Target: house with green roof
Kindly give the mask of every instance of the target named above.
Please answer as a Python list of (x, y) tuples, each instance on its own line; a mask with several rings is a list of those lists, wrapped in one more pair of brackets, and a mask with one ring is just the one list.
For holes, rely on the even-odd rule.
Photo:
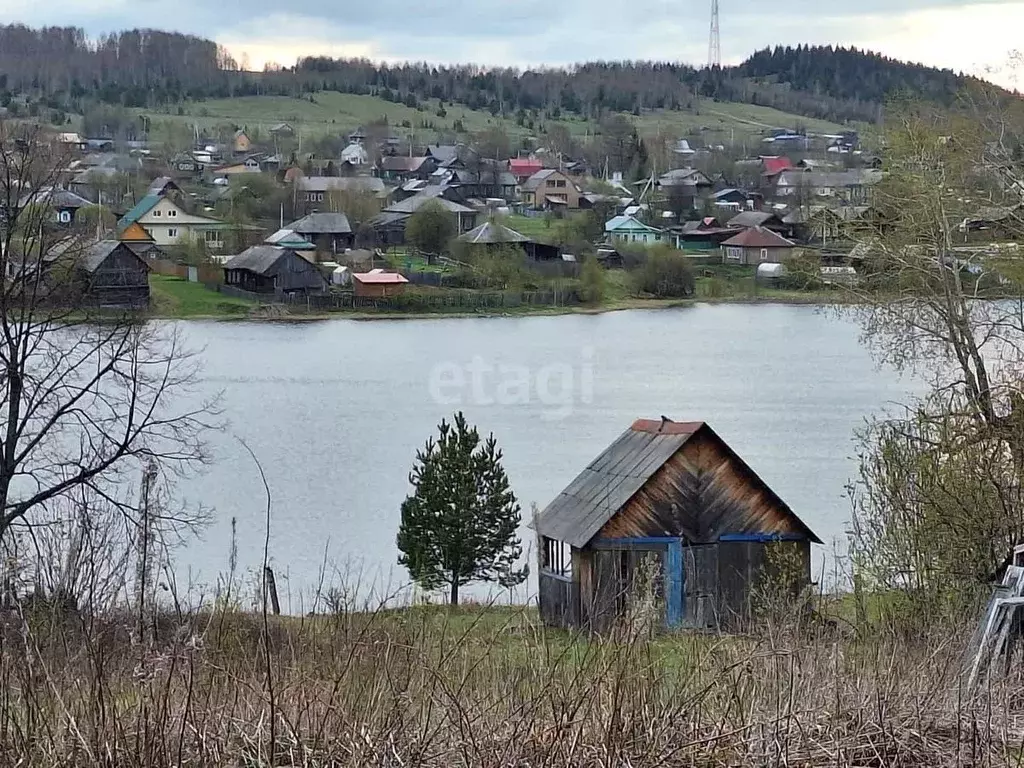
[(636, 243), (644, 245), (653, 245), (663, 241), (664, 235), (663, 231), (643, 223), (634, 217), (626, 215), (619, 215), (606, 222), (605, 229), (606, 235), (611, 241), (621, 243)]
[(147, 194), (118, 221), (118, 232), (123, 231), (132, 224), (137, 223), (150, 235), (157, 246), (174, 246), (184, 238), (202, 238), (210, 251), (221, 251), (224, 247), (224, 232), (231, 228), (231, 224), (215, 219), (188, 213), (170, 198), (157, 194)]

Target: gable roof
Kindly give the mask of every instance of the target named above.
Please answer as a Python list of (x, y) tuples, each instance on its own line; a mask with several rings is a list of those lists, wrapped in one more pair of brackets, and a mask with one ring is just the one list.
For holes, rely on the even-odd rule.
[(352, 229), (346, 215), (342, 213), (324, 212), (326, 213), (312, 213), (288, 225), (287, 228), (297, 233), (305, 235), (336, 234), (345, 234), (352, 233)]
[(280, 259), (289, 253), (301, 258), (294, 250), (269, 245), (255, 245), (233, 257), (224, 264), (224, 269), (241, 269), (260, 274), (264, 274), (274, 267)]
[(475, 244), (527, 243), (531, 242), (527, 237), (503, 225), (488, 221), (459, 237), (458, 241)]
[(129, 253), (149, 270), (149, 265), (125, 244), (117, 240), (102, 240), (88, 245), (77, 261), (79, 267), (89, 273), (94, 273), (112, 253), (120, 247), (124, 247), (125, 252)]
[(426, 189), (406, 199), (385, 208), (383, 212), (392, 213), (401, 213), (412, 214), (425, 204), (432, 202), (438, 203), (442, 208), (451, 213), (475, 213), (474, 209), (448, 200), (440, 196), (440, 186), (432, 189)]
[(159, 195), (155, 194), (147, 194), (131, 209), (124, 215), (118, 223), (118, 228), (122, 229), (137, 221), (143, 216), (150, 212), (163, 198)]
[(619, 215), (606, 222), (605, 227), (605, 232), (611, 232), (620, 229), (642, 229), (646, 231), (659, 232), (657, 228), (645, 224), (632, 216), (626, 215)]
[(793, 167), (792, 161), (788, 157), (782, 156), (766, 156), (761, 158), (764, 175), (771, 176)]
[(24, 207), (33, 203), (48, 205), (55, 209), (77, 209), (93, 205), (93, 203), (77, 194), (68, 190), (51, 187), (44, 187), (29, 193), (21, 198), (18, 205)]
[(536, 528), (541, 535), (567, 543), (577, 548), (586, 546), (597, 534), (655, 474), (659, 469), (697, 433), (706, 433), (723, 446), (734, 461), (751, 475), (756, 483), (768, 492), (778, 506), (794, 519), (810, 541), (820, 543), (819, 539), (737, 454), (705, 422), (675, 422), (668, 420), (641, 420), (636, 421), (578, 475), (539, 515)]
[(285, 228), (277, 231), (266, 238), (264, 242), (269, 245), (297, 250), (315, 250), (316, 246), (291, 229)]
[(536, 172), (523, 182), (522, 187), (523, 190), (532, 191), (537, 189), (541, 183), (555, 174), (565, 175), (556, 169), (550, 168), (546, 168)]
[(723, 246), (758, 248), (792, 248), (795, 243), (768, 229), (758, 226), (746, 229), (722, 243)]
[(123, 242), (144, 243), (150, 243), (154, 242), (153, 237), (137, 222), (133, 222), (123, 229), (120, 233), (118, 239)]
[(726, 224), (727, 227), (734, 228), (745, 228), (765, 225), (765, 223), (778, 218), (775, 214), (765, 211), (743, 211), (730, 219)]
[(148, 188), (147, 195), (152, 194), (159, 195), (166, 194), (169, 188), (180, 192), (181, 188), (173, 179), (167, 176), (162, 176), (155, 179)]
[(298, 187), (305, 191), (324, 192), (334, 189), (343, 190), (369, 192), (381, 197), (386, 195), (387, 189), (382, 179), (378, 177), (361, 176), (345, 177), (303, 176), (297, 180)]

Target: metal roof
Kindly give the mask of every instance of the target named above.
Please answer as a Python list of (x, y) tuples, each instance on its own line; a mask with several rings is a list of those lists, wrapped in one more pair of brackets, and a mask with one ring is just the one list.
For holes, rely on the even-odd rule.
[(600, 530), (658, 470), (704, 423), (665, 422), (663, 431), (652, 431), (649, 425), (663, 423), (640, 420), (636, 422), (575, 478), (541, 513), (538, 520), (538, 532), (547, 537), (565, 542), (574, 547), (584, 547)]
[(569, 484), (539, 515), (536, 526), (537, 532), (546, 537), (564, 542), (578, 548), (586, 546), (598, 533), (693, 435), (704, 430), (711, 434), (742, 467), (746, 469), (806, 533), (809, 540), (821, 544), (819, 539), (737, 454), (705, 422), (676, 422), (663, 418), (659, 420), (637, 420)]
[(762, 227), (756, 226), (744, 230), (721, 243), (725, 246), (760, 248), (792, 248), (795, 243), (770, 230)]
[(345, 213), (336, 213), (326, 212), (324, 213), (312, 213), (288, 225), (288, 229), (300, 234), (318, 235), (323, 234), (347, 234), (353, 231)]
[(224, 266), (225, 269), (242, 269), (260, 274), (266, 274), (289, 250), (269, 245), (258, 245), (251, 247), (227, 261)]
[(123, 229), (137, 221), (151, 210), (163, 199), (160, 195), (152, 194), (147, 194), (130, 210), (124, 215), (118, 223), (118, 228)]
[(488, 221), (459, 237), (458, 241), (476, 244), (526, 243), (531, 242), (527, 237), (503, 225)]
[(415, 213), (420, 207), (431, 202), (436, 202), (445, 210), (451, 213), (476, 213), (472, 209), (424, 190), (406, 199), (385, 208), (383, 212), (392, 213)]

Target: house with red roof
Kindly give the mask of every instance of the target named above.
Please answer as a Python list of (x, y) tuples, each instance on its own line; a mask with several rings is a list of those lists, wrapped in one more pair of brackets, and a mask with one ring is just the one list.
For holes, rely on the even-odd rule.
[(782, 156), (761, 156), (762, 166), (762, 175), (766, 177), (774, 177), (786, 170), (794, 168), (792, 161), (788, 157)]
[(795, 243), (762, 226), (756, 226), (744, 230), (721, 243), (722, 263), (740, 265), (755, 265), (766, 262), (779, 262), (792, 254)]
[(409, 282), (407, 278), (398, 273), (385, 271), (381, 269), (374, 269), (365, 273), (356, 273), (352, 274), (354, 296), (364, 298), (387, 298), (401, 294), (404, 290), (405, 285)]
[(521, 184), (535, 174), (544, 169), (543, 162), (534, 158), (515, 158), (509, 160), (509, 170), (515, 176), (517, 184)]

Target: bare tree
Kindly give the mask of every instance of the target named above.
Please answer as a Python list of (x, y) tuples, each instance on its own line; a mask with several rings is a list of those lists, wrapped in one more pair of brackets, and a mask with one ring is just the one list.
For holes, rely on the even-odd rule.
[[(844, 308), (860, 321), (864, 337), (880, 360), (924, 377), (931, 387), (906, 416), (875, 425), (865, 442), (856, 542), (889, 560), (886, 571), (917, 585), (928, 575), (940, 582), (969, 573), (982, 580), (996, 570), (1012, 546), (1024, 539), (1024, 507), (1020, 493), (1024, 464), (1024, 281), (987, 243), (973, 244), (965, 223), (987, 210), (1015, 211), (1020, 202), (1021, 169), (1004, 150), (1007, 132), (1003, 113), (944, 112), (912, 104), (891, 112), (885, 132), (886, 176), (873, 201), (879, 215), (859, 246), (865, 253), (865, 282), (856, 292), (857, 302)], [(962, 553), (960, 557), (941, 558), (942, 551)]]
[[(0, 122), (0, 269), (5, 277), (0, 295), (0, 544), (16, 525), (29, 527), (68, 506), (85, 515), (94, 503), (118, 510), (126, 520), (135, 521), (139, 495), (133, 491), (144, 466), (153, 464), (170, 473), (194, 470), (206, 458), (203, 436), (215, 417), (215, 403), (192, 391), (199, 360), (187, 351), (176, 327), (170, 324), (149, 322), (135, 311), (98, 309), (90, 298), (82, 262), (90, 244), (55, 231), (51, 224), (53, 213), (38, 191), (60, 184), (68, 159), (40, 128)], [(194, 521), (185, 514), (177, 522)]]

